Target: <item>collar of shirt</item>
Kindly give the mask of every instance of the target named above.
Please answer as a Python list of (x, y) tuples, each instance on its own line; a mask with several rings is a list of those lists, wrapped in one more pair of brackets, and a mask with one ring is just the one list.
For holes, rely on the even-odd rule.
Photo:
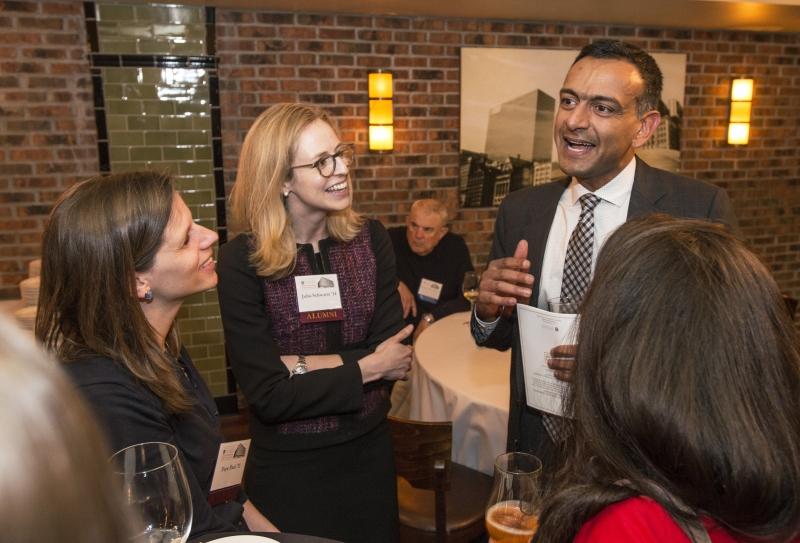
[[(593, 193), (604, 201), (618, 207), (625, 205), (629, 202), (634, 180), (636, 165), (635, 156), (614, 178)], [(573, 177), (569, 186), (562, 196), (562, 202), (571, 206), (580, 205), (578, 201), (581, 196), (590, 192)]]
[[(535, 303), (541, 308), (547, 308), (547, 299), (559, 296), (562, 281), (564, 261), (570, 236), (579, 219), (581, 208), (579, 198), (590, 191), (573, 178), (570, 184), (560, 198), (547, 241), (539, 281), (539, 296)], [(610, 234), (626, 221), (633, 185), (636, 163), (634, 158), (618, 175), (594, 193), (602, 200), (595, 209), (594, 218), (595, 234), (592, 255), (592, 271), (594, 267), (599, 249)]]

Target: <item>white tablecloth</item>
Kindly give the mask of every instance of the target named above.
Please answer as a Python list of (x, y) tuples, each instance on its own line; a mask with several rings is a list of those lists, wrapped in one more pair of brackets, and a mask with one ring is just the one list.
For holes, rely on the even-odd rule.
[(410, 419), (425, 421), (453, 421), (453, 461), (492, 475), (494, 459), (506, 450), (509, 392), (510, 351), (502, 352), (476, 346), (470, 334), (468, 321), (470, 313), (464, 312), (452, 315), (435, 322), (418, 337), (415, 347), (415, 364), (406, 383), (399, 382), (393, 394), (393, 414)]

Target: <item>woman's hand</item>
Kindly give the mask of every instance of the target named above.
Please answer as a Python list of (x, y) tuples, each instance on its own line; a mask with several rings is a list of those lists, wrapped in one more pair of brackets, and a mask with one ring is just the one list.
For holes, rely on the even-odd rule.
[(248, 528), (252, 532), (279, 532), (276, 526), (269, 521), (252, 503), (249, 499), (243, 505), (243, 518)]
[(398, 333), (382, 342), (373, 353), (363, 358), (358, 361), (362, 375), (362, 382), (367, 383), (378, 379), (397, 380), (405, 379), (411, 366), (412, 356), (412, 348), (401, 343), (411, 335), (414, 329), (413, 325), (407, 325)]

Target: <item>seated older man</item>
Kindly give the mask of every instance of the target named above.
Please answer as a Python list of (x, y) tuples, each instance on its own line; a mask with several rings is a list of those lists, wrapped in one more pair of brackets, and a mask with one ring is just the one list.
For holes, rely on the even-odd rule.
[(408, 322), (416, 324), (415, 337), (435, 320), (456, 312), (469, 310), (469, 304), (462, 296), (461, 287), (465, 272), (474, 270), (469, 251), (462, 237), (447, 231), (448, 210), (444, 204), (434, 199), (422, 199), (412, 203), (405, 227), (397, 227), (389, 229), (397, 261), (398, 288), (402, 301), (404, 316)]

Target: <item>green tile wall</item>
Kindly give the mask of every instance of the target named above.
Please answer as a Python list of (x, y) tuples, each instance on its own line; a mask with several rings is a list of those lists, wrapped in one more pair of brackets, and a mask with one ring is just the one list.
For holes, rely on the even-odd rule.
[[(203, 69), (114, 67), (102, 69), (103, 88), (111, 170), (115, 172), (146, 169), (169, 172), (197, 222), (216, 231), (216, 213), (208, 71)], [(205, 55), (205, 27), (204, 8), (198, 7), (107, 4), (97, 4), (100, 52), (108, 54), (144, 54)], [(193, 296), (186, 300), (179, 315), (178, 323), (183, 342), (215, 396), (227, 394), (227, 374), (225, 368), (224, 343), (216, 290)]]
[(178, 55), (206, 55), (205, 11), (202, 6), (155, 5), (150, 4), (134, 5), (112, 4), (96, 4), (96, 11), (101, 53)]

